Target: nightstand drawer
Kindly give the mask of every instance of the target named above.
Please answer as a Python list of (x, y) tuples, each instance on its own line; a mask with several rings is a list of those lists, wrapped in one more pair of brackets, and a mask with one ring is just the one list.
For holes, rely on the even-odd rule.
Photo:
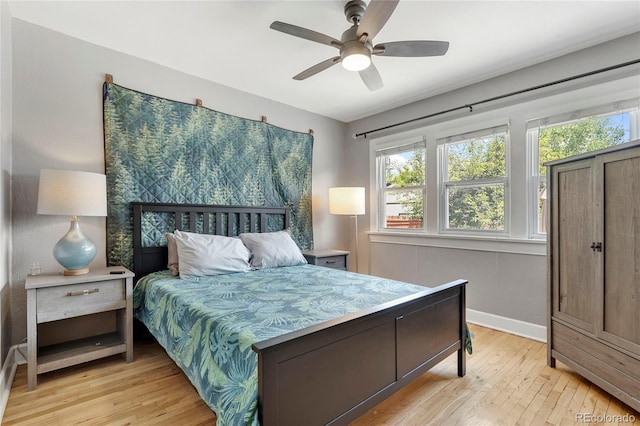
[(126, 304), (126, 288), (124, 279), (116, 279), (112, 280), (66, 285), (37, 289), (37, 322), (39, 323), (74, 317), (93, 313), (125, 308)]
[(336, 255), (338, 256), (333, 256), (318, 258), (316, 261), (315, 265), (339, 269), (346, 269), (345, 256), (343, 255)]

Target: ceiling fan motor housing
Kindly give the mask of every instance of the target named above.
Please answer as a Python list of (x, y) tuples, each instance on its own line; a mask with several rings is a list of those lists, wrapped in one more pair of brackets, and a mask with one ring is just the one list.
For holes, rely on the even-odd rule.
[[(344, 32), (341, 37), (342, 45), (340, 52), (341, 62), (346, 69), (353, 71), (358, 71), (367, 67), (371, 61), (371, 55), (373, 47), (370, 41), (363, 37), (363, 40), (358, 39), (357, 35), (358, 25), (354, 25)], [(355, 64), (353, 60), (357, 61)]]
[(344, 68), (351, 71), (359, 71), (368, 67), (371, 62), (371, 50), (361, 43), (357, 41), (352, 41), (345, 44), (341, 50), (341, 61)]

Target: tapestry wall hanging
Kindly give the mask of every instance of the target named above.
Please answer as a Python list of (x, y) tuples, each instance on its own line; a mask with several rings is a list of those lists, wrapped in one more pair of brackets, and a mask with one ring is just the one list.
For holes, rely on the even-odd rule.
[[(105, 160), (106, 164), (108, 213), (107, 222), (107, 264), (133, 267), (133, 242), (131, 202), (148, 202), (289, 207), (291, 211), (290, 229), (293, 238), (302, 249), (311, 249), (313, 243), (311, 197), (313, 135), (286, 130), (263, 122), (240, 118), (198, 106), (169, 100), (142, 93), (105, 82), (103, 89)], [(160, 235), (174, 230), (176, 225), (159, 218), (151, 218), (143, 223), (143, 242), (145, 233)]]

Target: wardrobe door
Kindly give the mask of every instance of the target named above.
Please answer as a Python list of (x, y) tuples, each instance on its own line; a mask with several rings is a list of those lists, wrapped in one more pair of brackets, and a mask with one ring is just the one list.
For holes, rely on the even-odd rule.
[(601, 338), (640, 355), (640, 147), (600, 156), (598, 160), (598, 179), (597, 194), (601, 207), (603, 221), (600, 226), (603, 236), (602, 260), (603, 264), (602, 310)]
[(552, 182), (552, 232), (554, 236), (552, 251), (552, 296), (553, 316), (590, 333), (595, 333), (595, 283), (596, 253), (591, 247), (594, 241), (593, 237), (595, 230), (594, 220), (593, 195), (594, 188), (592, 175), (594, 159), (587, 159), (553, 167), (551, 176)]

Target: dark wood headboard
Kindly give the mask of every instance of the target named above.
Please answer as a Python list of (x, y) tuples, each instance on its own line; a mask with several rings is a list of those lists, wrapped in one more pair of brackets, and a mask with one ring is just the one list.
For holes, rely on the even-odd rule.
[(277, 229), (267, 229), (268, 217), (273, 216), (280, 216), (278, 223), (282, 223), (282, 230), (290, 227), (290, 210), (282, 207), (253, 207), (163, 203), (150, 203), (132, 202), (133, 217), (134, 271), (138, 279), (151, 272), (167, 269), (167, 247), (158, 245), (143, 246), (142, 231), (143, 213), (150, 212), (169, 214), (174, 219), (175, 229), (183, 231), (226, 236), (235, 236), (243, 232), (261, 232), (272, 231)]

